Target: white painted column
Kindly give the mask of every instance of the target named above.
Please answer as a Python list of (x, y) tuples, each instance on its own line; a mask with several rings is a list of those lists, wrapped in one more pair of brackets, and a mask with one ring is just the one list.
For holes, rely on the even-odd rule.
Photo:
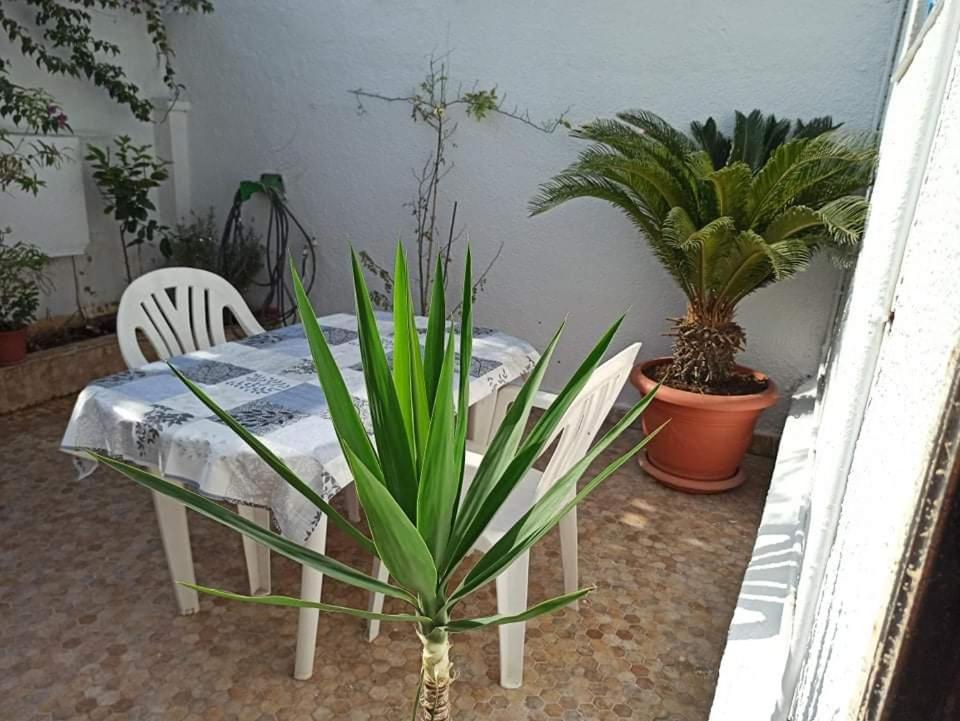
[(172, 103), (168, 98), (155, 98), (154, 103), (154, 143), (157, 156), (172, 163), (168, 168), (171, 179), (158, 190), (158, 209), (163, 222), (172, 224), (188, 217), (192, 208), (189, 157), (188, 114), (190, 110), (190, 103), (184, 100), (178, 100)]

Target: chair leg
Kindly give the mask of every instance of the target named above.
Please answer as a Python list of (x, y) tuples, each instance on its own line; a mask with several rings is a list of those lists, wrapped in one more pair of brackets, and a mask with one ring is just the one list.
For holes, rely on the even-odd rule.
[[(309, 680), (313, 673), (316, 648), (319, 610), (310, 608), (300, 608), (299, 613), (298, 632), (294, 676), (298, 680)], [(323, 573), (303, 565), (301, 577), (301, 599), (318, 603), (321, 599)], [(325, 553), (327, 530), (327, 515), (321, 515), (317, 526), (305, 544), (308, 548), (319, 553)]]
[(355, 484), (352, 483), (344, 489), (347, 512), (349, 520), (356, 522), (360, 522), (360, 506)]
[[(561, 551), (564, 580), (564, 593), (570, 593), (576, 591), (579, 584), (578, 561), (578, 544), (577, 509), (573, 508), (567, 515), (562, 518), (559, 524), (560, 528)], [(571, 607), (576, 608), (578, 604), (574, 603)]]
[[(522, 687), (523, 673), (525, 630), (525, 622), (520, 622), (499, 626), (500, 656), (500, 686), (509, 689)], [(496, 580), (497, 606), (499, 614), (516, 614), (525, 611), (527, 604), (529, 552), (525, 552), (514, 561)]]
[[(270, 553), (268, 548), (244, 535), (242, 540), (251, 595), (268, 595), (271, 590)], [(269, 529), (270, 525), (270, 510), (266, 509), (243, 505), (237, 505), (238, 515), (263, 527)]]
[(197, 591), (178, 585), (179, 582), (195, 583), (195, 578), (188, 524), (185, 506), (167, 496), (154, 492), (152, 495), (160, 533), (180, 615), (188, 615), (196, 613), (199, 609), (199, 601)]
[[(382, 582), (387, 582), (389, 579), (389, 572), (387, 568), (378, 557), (374, 557), (373, 564), (372, 575)], [(382, 613), (384, 600), (383, 593), (373, 592), (370, 596), (368, 611), (375, 613)], [(374, 641), (379, 634), (381, 621), (372, 619), (368, 621), (368, 631), (367, 635), (369, 643)]]

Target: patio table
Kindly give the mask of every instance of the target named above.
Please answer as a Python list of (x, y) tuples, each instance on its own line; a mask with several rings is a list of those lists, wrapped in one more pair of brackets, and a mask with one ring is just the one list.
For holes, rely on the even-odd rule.
[[(79, 394), (60, 449), (74, 455), (81, 479), (97, 467), (82, 451), (89, 449), (158, 471), (163, 477), (181, 482), (209, 497), (272, 511), (273, 523), (284, 536), (305, 543), (324, 518), (317, 509), (275, 474), (244, 442), (216, 417), (175, 377), (164, 362), (155, 362), (94, 381)], [(340, 449), (302, 327), (293, 325), (170, 359), (171, 363), (284, 460), (303, 480), (328, 500), (353, 482)], [(540, 356), (527, 342), (491, 329), (477, 328), (474, 334), (470, 389), (472, 438), (482, 444), (491, 428), (498, 389), (528, 373)], [(319, 318), (321, 328), (367, 429), (372, 434), (355, 315), (337, 314)], [(160, 497), (155, 495), (165, 549), (172, 574), (184, 580), (185, 567), (178, 568), (169, 536), (181, 532), (188, 540), (185, 514), (177, 503), (181, 521), (164, 521)], [(389, 359), (393, 332), (392, 316), (379, 312), (376, 319)], [(180, 587), (178, 597), (182, 613), (195, 611), (194, 593)], [(415, 319), (422, 340), (426, 332), (426, 318)]]

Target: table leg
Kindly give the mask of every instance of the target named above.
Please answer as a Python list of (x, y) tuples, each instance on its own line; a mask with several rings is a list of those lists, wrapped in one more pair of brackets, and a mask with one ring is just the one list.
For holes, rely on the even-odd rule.
[(153, 500), (162, 541), (180, 615), (188, 615), (196, 613), (200, 608), (197, 591), (178, 585), (178, 581), (195, 583), (194, 570), (186, 511), (186, 506), (164, 495), (153, 492)]
[[(298, 680), (309, 680), (313, 673), (316, 648), (319, 610), (310, 608), (300, 608), (299, 613), (298, 632), (294, 676)], [(318, 603), (321, 599), (323, 573), (303, 565), (301, 577), (301, 599)], [(319, 522), (305, 545), (310, 549), (319, 553), (325, 553), (327, 530), (327, 515), (321, 514)]]
[(485, 451), (497, 428), (494, 424), (498, 392), (493, 392), (469, 408), (468, 434), (467, 447), (471, 451), (479, 453)]
[(355, 484), (351, 482), (344, 490), (346, 506), (349, 520), (355, 523), (361, 521), (360, 506)]
[[(250, 591), (251, 595), (268, 595), (271, 590), (271, 581), (270, 552), (267, 547), (242, 534), (243, 548), (247, 569)], [(267, 529), (270, 529), (270, 510), (246, 505), (237, 505), (238, 515)]]

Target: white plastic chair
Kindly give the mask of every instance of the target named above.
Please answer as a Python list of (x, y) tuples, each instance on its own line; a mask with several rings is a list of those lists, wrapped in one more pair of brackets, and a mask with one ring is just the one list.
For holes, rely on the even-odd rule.
[[(137, 279), (124, 292), (118, 309), (117, 326), (118, 341), (123, 358), (130, 369), (147, 364), (136, 331), (142, 331), (161, 360), (225, 343), (224, 310), (228, 310), (247, 335), (263, 333), (264, 329), (256, 320), (238, 291), (220, 276), (200, 269), (178, 267), (156, 270)], [(158, 494), (153, 495), (161, 535), (172, 577), (189, 582), (195, 582), (185, 506)], [(297, 647), (294, 676), (300, 680), (312, 676), (319, 610), (300, 609)], [(271, 586), (269, 549), (243, 536), (243, 546), (251, 595), (269, 594)], [(321, 599), (322, 573), (303, 567), (300, 593), (305, 600), (317, 601)], [(177, 601), (182, 614), (196, 613), (199, 605), (196, 591), (176, 586)], [(265, 527), (270, 526), (270, 510), (238, 504), (238, 514)], [(326, 540), (326, 519), (324, 515), (307, 543), (315, 551), (323, 553)], [(359, 520), (359, 506), (351, 485), (347, 493), (348, 514), (355, 520)]]
[[(122, 357), (129, 368), (137, 368), (148, 363), (141, 348), (137, 331), (142, 331), (159, 358), (164, 359), (225, 343), (224, 308), (230, 312), (247, 335), (263, 333), (264, 329), (256, 320), (238, 291), (223, 278), (206, 270), (184, 267), (173, 267), (156, 270), (138, 278), (129, 285), (121, 298), (117, 318), (117, 336)], [(182, 506), (155, 494), (155, 503), (162, 536), (169, 558), (183, 555), (183, 546), (190, 552), (189, 536)], [(243, 542), (251, 593), (267, 593), (270, 589), (269, 550), (244, 536)], [(238, 514), (269, 527), (269, 510), (238, 505)], [(195, 595), (180, 603), (182, 613), (194, 613), (197, 605)], [(184, 563), (171, 570), (176, 578), (192, 581), (192, 558), (190, 558), (190, 579), (184, 579)], [(183, 597), (178, 589), (178, 601)]]
[[(562, 418), (547, 448), (559, 437), (556, 447), (544, 471), (531, 469), (515, 488), (479, 539), (474, 550), (486, 552), (586, 453), (626, 382), (641, 344), (635, 343), (601, 365), (594, 373)], [(527, 608), (529, 552), (524, 552), (495, 580), (498, 614), (519, 614)], [(500, 646), (500, 683), (505, 689), (519, 688), (522, 684), (525, 622), (498, 626)], [(575, 508), (559, 523), (565, 594), (578, 589), (578, 550), (577, 517)], [(517, 386), (509, 386), (499, 391), (495, 418), (501, 421), (516, 396)], [(468, 452), (464, 487), (468, 486), (482, 458), (480, 454)], [(546, 408), (557, 397), (553, 394), (539, 393), (534, 402), (535, 407)], [(370, 610), (382, 612), (383, 594), (371, 594)], [(368, 638), (371, 642), (379, 634), (380, 622), (371, 619), (368, 623)], [(373, 574), (382, 580), (388, 579), (388, 571), (377, 559), (374, 563)]]
[(223, 278), (205, 270), (182, 267), (174, 267), (156, 270), (140, 277), (131, 283), (122, 296), (117, 317), (117, 334), (122, 357), (129, 368), (136, 368), (147, 364), (137, 337), (137, 330), (142, 330), (161, 360), (207, 348), (225, 342), (224, 308), (230, 312), (247, 336), (264, 332), (238, 291)]

